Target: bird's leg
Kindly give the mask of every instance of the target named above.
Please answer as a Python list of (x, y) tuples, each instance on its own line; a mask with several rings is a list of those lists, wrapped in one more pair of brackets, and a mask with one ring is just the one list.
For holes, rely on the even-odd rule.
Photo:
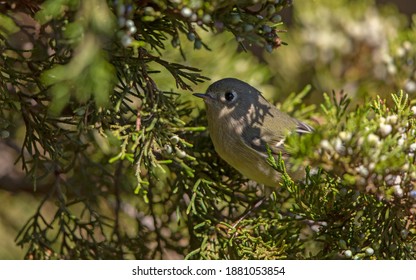
[(264, 196), (254, 204), (254, 206), (246, 210), (246, 212), (242, 214), (240, 218), (232, 225), (232, 228), (236, 228), (240, 222), (246, 218), (249, 215), (257, 209), (266, 201), (267, 197), (268, 196)]

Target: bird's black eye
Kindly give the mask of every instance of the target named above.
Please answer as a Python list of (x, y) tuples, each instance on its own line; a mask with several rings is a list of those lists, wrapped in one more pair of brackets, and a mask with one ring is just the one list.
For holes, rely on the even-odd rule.
[(235, 99), (235, 95), (232, 91), (229, 91), (225, 92), (224, 96), (227, 101), (229, 101), (229, 102), (234, 100)]

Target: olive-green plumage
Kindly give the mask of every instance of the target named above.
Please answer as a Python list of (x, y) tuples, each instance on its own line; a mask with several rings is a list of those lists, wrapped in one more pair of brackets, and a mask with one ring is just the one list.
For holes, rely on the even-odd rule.
[[(303, 133), (312, 131), (311, 127), (299, 121), (280, 111), (266, 100), (258, 90), (246, 83), (234, 78), (227, 78), (218, 81), (209, 86), (205, 94), (194, 94), (204, 99), (207, 107), (208, 128), (216, 151), (224, 160), (245, 176), (267, 186), (277, 186), (282, 176), (268, 164), (266, 147), (269, 146), (273, 154), (277, 155), (281, 151), (283, 158), (288, 156), (284, 149), (284, 139), (287, 134), (293, 132)], [(293, 179), (299, 179), (304, 172), (289, 172)]]

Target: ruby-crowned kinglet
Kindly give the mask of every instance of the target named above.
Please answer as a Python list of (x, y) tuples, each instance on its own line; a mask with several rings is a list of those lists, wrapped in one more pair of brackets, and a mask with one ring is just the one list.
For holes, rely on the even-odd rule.
[[(313, 130), (310, 126), (280, 111), (266, 100), (257, 89), (242, 81), (232, 78), (227, 78), (218, 81), (209, 86), (205, 94), (197, 93), (193, 95), (204, 99), (207, 109), (208, 128), (216, 151), (224, 160), (248, 178), (270, 187), (277, 186), (281, 178), (281, 174), (274, 170), (268, 162), (267, 145), (271, 150), (272, 154), (277, 156), (280, 152), (284, 160), (289, 156), (284, 147), (284, 139), (290, 132), (308, 133)], [(300, 179), (304, 172), (287, 169), (293, 179)]]

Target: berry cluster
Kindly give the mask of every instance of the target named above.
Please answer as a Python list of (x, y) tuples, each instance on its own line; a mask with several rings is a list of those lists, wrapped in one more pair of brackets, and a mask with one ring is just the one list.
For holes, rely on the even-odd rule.
[(174, 48), (180, 46), (180, 33), (185, 34), (188, 40), (194, 42), (194, 48), (199, 49), (203, 47), (208, 48), (203, 42), (197, 31), (198, 27), (219, 32), (224, 31), (231, 31), (241, 45), (245, 48), (252, 45), (259, 45), (269, 52), (283, 44), (278, 34), (277, 26), (282, 23), (282, 18), (278, 13), (282, 8), (291, 4), (290, 0), (275, 0), (261, 1), (257, 0), (247, 1), (230, 1), (226, 3), (212, 3), (212, 1), (172, 1), (157, 4), (146, 1), (131, 2), (131, 4), (125, 4), (118, 0), (114, 0), (113, 9), (118, 19), (119, 30), (119, 37), (123, 46), (129, 47), (135, 40), (150, 43), (158, 42), (157, 46), (163, 49), (163, 41), (167, 39), (166, 33), (172, 37), (171, 43)]

